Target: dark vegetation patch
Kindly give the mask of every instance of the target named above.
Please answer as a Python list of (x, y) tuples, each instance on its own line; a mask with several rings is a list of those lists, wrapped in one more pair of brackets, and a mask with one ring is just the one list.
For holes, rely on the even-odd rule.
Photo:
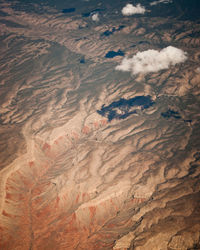
[(117, 56), (124, 56), (124, 52), (119, 49), (118, 51), (110, 51), (104, 56), (107, 58), (113, 58)]
[(135, 113), (137, 113), (137, 109), (132, 108), (135, 107), (139, 107), (142, 109), (140, 110), (146, 109), (153, 105), (156, 102), (152, 101), (152, 100), (150, 96), (136, 96), (136, 97), (128, 99), (122, 98), (118, 101), (113, 102), (109, 105), (107, 106), (103, 105), (100, 110), (96, 110), (98, 111), (96, 112), (102, 116), (107, 117), (109, 121), (112, 121), (114, 119), (124, 119), (131, 115)]
[(161, 116), (168, 119), (169, 118), (181, 119), (181, 117), (179, 113), (179, 112), (169, 109), (170, 110), (168, 110), (165, 112), (161, 113)]
[(109, 36), (113, 34), (114, 32), (122, 30), (125, 26), (124, 25), (120, 25), (120, 26), (116, 28), (117, 27), (113, 27), (111, 30), (107, 30), (102, 33), (101, 36)]
[(121, 25), (115, 30), (118, 31), (119, 31), (123, 29), (124, 27), (125, 29), (125, 25)]
[(76, 9), (74, 8), (66, 8), (68, 9), (64, 9), (63, 8), (62, 13), (66, 14), (64, 13), (70, 13), (75, 12)]
[(186, 119), (188, 120), (184, 120), (184, 122), (189, 123), (193, 122), (192, 121), (191, 119)]
[(115, 28), (112, 28), (112, 30), (107, 30), (100, 35), (102, 36), (109, 36), (115, 32)]
[(85, 63), (85, 58), (84, 57), (80, 59), (80, 63), (83, 64)]
[(169, 109), (165, 112), (163, 112), (162, 111), (161, 116), (167, 119), (173, 118), (177, 119), (181, 119), (184, 120), (182, 121), (186, 123), (190, 123), (193, 121), (190, 119), (182, 119), (182, 118), (179, 112), (177, 111), (171, 110), (173, 109)]

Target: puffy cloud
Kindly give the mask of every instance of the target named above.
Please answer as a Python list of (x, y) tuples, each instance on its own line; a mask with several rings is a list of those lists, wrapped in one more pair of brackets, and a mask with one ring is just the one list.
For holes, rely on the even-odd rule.
[(171, 3), (172, 3), (172, 0), (156, 0), (158, 1), (154, 1), (150, 3), (151, 6), (156, 5), (160, 3), (166, 3), (164, 4)]
[(116, 70), (125, 71), (129, 71), (133, 74), (143, 73), (156, 72), (160, 70), (166, 69), (173, 65), (184, 62), (187, 58), (187, 54), (183, 50), (170, 46), (169, 46), (159, 51), (151, 49), (141, 52), (139, 52), (131, 58), (126, 57), (122, 60), (121, 64), (116, 67)]
[(95, 14), (92, 14), (91, 18), (93, 19), (91, 20), (98, 22), (99, 20), (99, 14), (98, 13), (94, 13)]
[(135, 14), (144, 14), (146, 10), (145, 7), (141, 6), (141, 4), (136, 4), (138, 5), (134, 6), (131, 4), (127, 4), (124, 8), (123, 6), (122, 13), (123, 15), (128, 16)]

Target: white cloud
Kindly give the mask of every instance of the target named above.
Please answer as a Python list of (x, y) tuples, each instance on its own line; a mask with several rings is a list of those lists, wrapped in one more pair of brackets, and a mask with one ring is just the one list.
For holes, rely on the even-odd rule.
[(136, 4), (138, 5), (134, 6), (131, 4), (127, 4), (124, 8), (123, 6), (122, 13), (123, 15), (128, 16), (135, 14), (144, 14), (146, 10), (145, 7), (141, 6), (141, 4)]
[(119, 65), (115, 68), (116, 70), (125, 71), (129, 71), (133, 74), (155, 72), (165, 69), (169, 68), (172, 64), (173, 65), (184, 62), (187, 58), (187, 54), (183, 50), (170, 46), (169, 46), (159, 51), (151, 49), (141, 52), (139, 52), (131, 58), (129, 58), (125, 57), (122, 61), (120, 65)]
[(99, 20), (99, 14), (97, 13), (93, 13), (95, 14), (91, 14), (93, 15), (91, 16), (93, 21), (94, 21), (98, 22)]
[(156, 0), (158, 1), (154, 1), (150, 3), (151, 6), (156, 5), (160, 3), (164, 3), (165, 4), (174, 2), (171, 0)]
[(200, 67), (199, 67), (196, 69), (197, 73), (200, 73)]

